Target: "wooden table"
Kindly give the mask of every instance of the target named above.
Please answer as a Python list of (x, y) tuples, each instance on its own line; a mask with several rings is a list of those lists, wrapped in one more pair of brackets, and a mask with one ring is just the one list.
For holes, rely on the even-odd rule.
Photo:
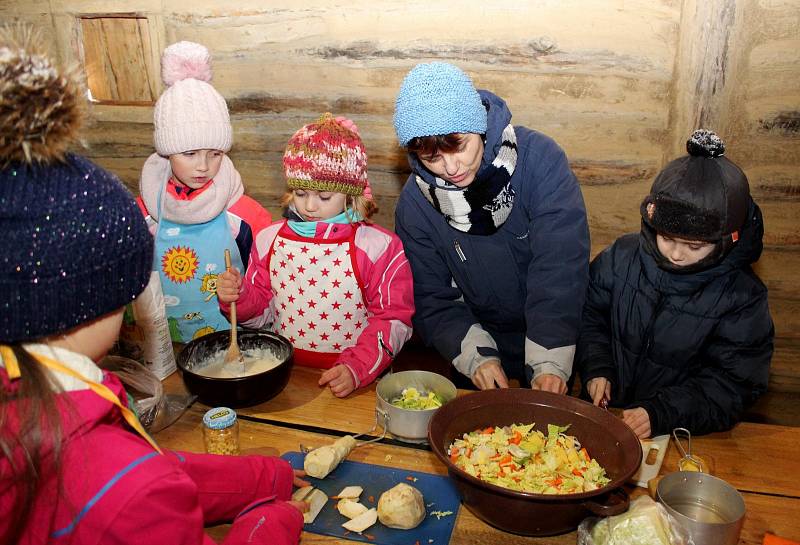
[[(742, 423), (730, 431), (694, 438), (693, 450), (708, 462), (713, 473), (736, 487), (743, 496), (748, 509), (739, 544), (760, 545), (766, 531), (800, 541), (800, 491), (797, 452), (800, 448), (800, 428)], [(288, 385), (282, 393), (264, 404), (240, 410), (240, 441), (243, 454), (256, 453), (275, 456), (299, 449), (300, 444), (315, 446), (331, 443), (341, 433), (357, 434), (370, 430), (375, 422), (375, 384), (345, 399), (335, 398), (328, 389), (317, 387), (320, 371), (295, 367)], [(447, 474), (446, 468), (431, 451), (388, 442), (353, 451), (348, 459), (372, 464), (419, 470), (437, 474)], [(479, 520), (464, 506), (459, 511), (451, 544), (482, 543), (572, 545), (576, 543), (576, 533), (544, 538), (521, 537), (500, 531)], [(156, 434), (156, 440), (165, 448), (202, 452), (202, 415), (208, 407), (197, 402), (172, 426)], [(353, 543), (304, 531), (301, 543)], [(661, 474), (677, 470), (678, 450), (672, 447), (668, 450)], [(183, 386), (178, 373), (164, 381), (167, 392), (182, 391)], [(217, 539), (223, 537), (228, 527), (224, 525), (210, 530)], [(643, 489), (634, 489), (632, 495), (643, 494)]]

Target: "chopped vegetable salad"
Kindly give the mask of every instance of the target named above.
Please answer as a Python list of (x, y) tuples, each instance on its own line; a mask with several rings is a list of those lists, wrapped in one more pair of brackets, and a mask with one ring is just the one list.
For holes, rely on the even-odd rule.
[(603, 469), (580, 444), (576, 438), (565, 434), (569, 426), (548, 425), (548, 434), (533, 430), (534, 424), (516, 425), (501, 427), (491, 427), (464, 434), (462, 439), (456, 439), (448, 449), (448, 454), (452, 462), (467, 473), (492, 484), (519, 491), (543, 494), (569, 494), (590, 491), (603, 487), (610, 481)]
[(393, 406), (411, 410), (426, 410), (441, 407), (443, 403), (442, 398), (433, 392), (424, 393), (419, 391), (413, 387), (403, 389), (400, 396), (390, 401)]

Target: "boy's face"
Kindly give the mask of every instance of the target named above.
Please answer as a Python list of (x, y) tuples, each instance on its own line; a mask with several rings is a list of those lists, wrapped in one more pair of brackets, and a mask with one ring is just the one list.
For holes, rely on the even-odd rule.
[(169, 158), (174, 180), (183, 185), (192, 189), (199, 189), (209, 182), (219, 171), (224, 153), (219, 150), (199, 149), (201, 150), (192, 150), (177, 154), (171, 155)]
[(293, 192), (293, 197), (292, 201), (297, 212), (307, 221), (318, 221), (330, 219), (345, 211), (346, 203), (346, 195), (342, 193), (330, 192), (321, 192), (312, 190), (296, 189)]
[(656, 235), (658, 251), (674, 265), (679, 267), (683, 267), (695, 264), (711, 254), (715, 247), (714, 243), (702, 241), (693, 241), (661, 234)]
[(418, 155), (419, 160), (427, 169), (438, 177), (455, 185), (460, 188), (464, 188), (470, 185), (474, 180), (480, 167), (484, 149), (483, 141), (480, 135), (472, 133), (460, 134), (461, 145), (459, 149), (453, 152), (440, 152), (432, 156)]

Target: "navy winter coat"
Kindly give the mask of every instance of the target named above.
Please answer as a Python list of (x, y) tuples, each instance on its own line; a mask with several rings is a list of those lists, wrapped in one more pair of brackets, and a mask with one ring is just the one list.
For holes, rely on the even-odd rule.
[(709, 269), (690, 274), (677, 274), (660, 269), (644, 246), (643, 235), (624, 235), (592, 261), (590, 272), (591, 278), (575, 360), (583, 384), (596, 377), (607, 377), (612, 385), (610, 405), (624, 408), (643, 407), (649, 414), (652, 436), (668, 433), (675, 427), (686, 427), (696, 435), (729, 429), (737, 422), (744, 409), (767, 389), (774, 332), (767, 301), (767, 289), (750, 267), (761, 255), (763, 228), (761, 213), (754, 202), (739, 240), (721, 262)]
[[(396, 230), (403, 242), (413, 273), (416, 310), (413, 327), (429, 345), (433, 345), (464, 374), (471, 377), (477, 367), (489, 358), (500, 357), (503, 364), (522, 369), (524, 363), (533, 370), (534, 377), (544, 373), (556, 374), (565, 380), (570, 376), (581, 312), (588, 280), (589, 235), (582, 193), (563, 152), (554, 141), (542, 134), (523, 127), (515, 127), (518, 158), (511, 182), (515, 195), (512, 211), (505, 223), (492, 235), (467, 234), (450, 226), (443, 215), (426, 200), (413, 178), (416, 173), (429, 182), (434, 178), (411, 153), (409, 157), (413, 172), (400, 196), (396, 209)], [(488, 127), (482, 167), (492, 162), (500, 148), (502, 130), (510, 123), (511, 114), (503, 100), (489, 92), (480, 90), (481, 97), (488, 110)], [(475, 183), (480, 183), (482, 171), (478, 171)]]

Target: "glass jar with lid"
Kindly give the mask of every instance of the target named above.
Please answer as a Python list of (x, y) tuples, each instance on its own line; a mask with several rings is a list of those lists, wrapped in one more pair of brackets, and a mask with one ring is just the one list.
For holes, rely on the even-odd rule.
[(236, 412), (229, 408), (225, 407), (217, 407), (207, 411), (203, 418), (203, 429), (205, 449), (207, 453), (214, 454), (220, 454), (235, 455), (239, 453), (239, 426)]

